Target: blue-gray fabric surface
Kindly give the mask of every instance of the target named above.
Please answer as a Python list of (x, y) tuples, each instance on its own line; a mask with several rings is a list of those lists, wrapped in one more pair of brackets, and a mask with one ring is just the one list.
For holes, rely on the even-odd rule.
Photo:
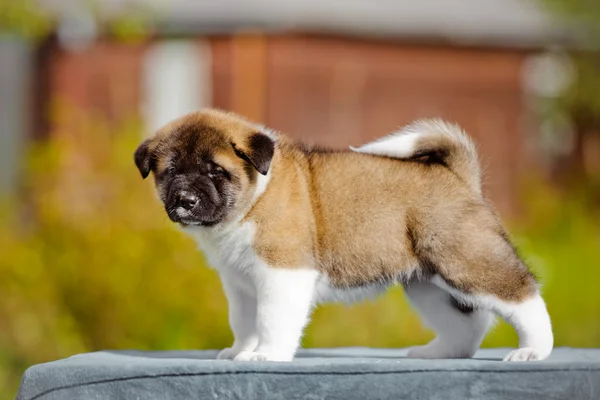
[(306, 349), (300, 351), (297, 359), (291, 363), (216, 361), (216, 351), (149, 352), (133, 351), (107, 351), (76, 355), (66, 359), (33, 366), (24, 373), (17, 400), (92, 399), (219, 399), (268, 400), (273, 399), (342, 400), (397, 399), (573, 399), (600, 399), (600, 349), (556, 348), (549, 359), (541, 362), (513, 363), (499, 362), (509, 349), (483, 349), (478, 352), (475, 359), (445, 360), (417, 360), (404, 358), (406, 350), (398, 349), (341, 348), (337, 349)]

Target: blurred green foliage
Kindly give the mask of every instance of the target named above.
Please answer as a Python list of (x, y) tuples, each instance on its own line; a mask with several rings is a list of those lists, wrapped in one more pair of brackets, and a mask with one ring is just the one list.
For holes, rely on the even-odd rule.
[(600, 5), (597, 1), (591, 0), (539, 0), (542, 5), (546, 6), (549, 11), (565, 21), (573, 23), (574, 27), (578, 35), (578, 39), (590, 42), (600, 43), (600, 37), (597, 36), (600, 34)]
[[(229, 345), (232, 339), (227, 323), (226, 304), (216, 273), (209, 268), (191, 240), (178, 231), (168, 220), (153, 192), (152, 181), (142, 181), (132, 161), (132, 154), (141, 138), (137, 124), (130, 123), (115, 131), (97, 120), (32, 147), (29, 165), (24, 174), (21, 194), (5, 205), (0, 224), (0, 294), (0, 387), (10, 388), (0, 393), (0, 399), (12, 398), (24, 369), (32, 364), (99, 349), (196, 349), (219, 348)], [(544, 283), (544, 291), (554, 322), (557, 345), (580, 346), (600, 346), (600, 313), (596, 282), (600, 275), (600, 228), (589, 207), (545, 186), (530, 186), (527, 222), (516, 238), (526, 257)], [(304, 346), (404, 346), (427, 342), (432, 336), (409, 307), (398, 287), (380, 299), (355, 306), (327, 305), (318, 309), (304, 339)], [(488, 335), (484, 346), (515, 346), (518, 341), (512, 329), (503, 323)]]
[(600, 1), (588, 0), (537, 0), (568, 29), (571, 40), (568, 44), (573, 63), (574, 74), (573, 81), (569, 88), (558, 100), (558, 106), (567, 111), (580, 123), (587, 125), (594, 124), (597, 128), (600, 124)]
[[(83, 14), (92, 18), (98, 29), (100, 34), (108, 35), (118, 40), (125, 41), (135, 41), (143, 39), (151, 33), (151, 23), (154, 12), (149, 4), (136, 1), (124, 1), (119, 3), (120, 13), (109, 13), (111, 7), (104, 4), (102, 0), (81, 0), (67, 5), (62, 3), (62, 9), (49, 7), (48, 3), (41, 2), (34, 0), (0, 0), (0, 35), (10, 35), (34, 42), (41, 41), (57, 29), (61, 16), (67, 13), (76, 13), (80, 18)], [(54, 6), (59, 6), (60, 3), (55, 2)]]
[(37, 8), (33, 0), (22, 0), (18, 1), (10, 0), (0, 0), (0, 34), (10, 34), (19, 36), (28, 39), (38, 39), (43, 37), (50, 32), (52, 25), (52, 21), (48, 14)]

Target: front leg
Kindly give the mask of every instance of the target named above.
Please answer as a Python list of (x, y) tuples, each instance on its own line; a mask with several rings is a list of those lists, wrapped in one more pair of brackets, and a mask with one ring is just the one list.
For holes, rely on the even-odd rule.
[(242, 351), (235, 357), (235, 361), (291, 361), (299, 345), (303, 329), (307, 323), (312, 305), (317, 271), (309, 269), (280, 269), (267, 267), (258, 272), (256, 281), (257, 297), (257, 316), (256, 325), (259, 339), (257, 348), (253, 351)]
[(256, 328), (256, 298), (248, 294), (230, 277), (222, 274), (221, 278), (223, 289), (228, 301), (229, 312), (228, 314), (230, 327), (234, 336), (234, 342), (232, 346), (224, 349), (218, 354), (217, 359), (234, 359), (240, 352), (247, 351), (254, 351), (258, 343), (258, 336)]

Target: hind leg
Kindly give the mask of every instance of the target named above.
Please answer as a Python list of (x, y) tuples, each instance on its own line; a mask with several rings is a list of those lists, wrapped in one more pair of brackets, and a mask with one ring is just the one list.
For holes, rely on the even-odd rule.
[(509, 353), (504, 359), (504, 361), (524, 361), (543, 360), (549, 356), (553, 347), (553, 337), (550, 318), (546, 309), (545, 304), (538, 291), (534, 296), (519, 303), (509, 303), (501, 302), (496, 305), (496, 312), (514, 327), (518, 334), (519, 338), (519, 348)]
[(489, 221), (486, 227), (486, 214), (476, 215), (473, 220), (455, 221), (457, 227), (452, 231), (440, 231), (414, 238), (415, 252), (423, 265), (428, 267), (432, 277), (430, 281), (462, 304), (466, 304), (477, 310), (495, 313), (514, 327), (519, 337), (519, 349), (512, 352), (504, 359), (508, 361), (524, 361), (545, 359), (550, 355), (553, 345), (553, 335), (549, 316), (545, 305), (540, 295), (536, 280), (519, 257), (501, 227)]
[(412, 348), (408, 353), (408, 357), (417, 358), (469, 358), (473, 356), (479, 347), (487, 331), (493, 322), (493, 315), (489, 311), (462, 306), (453, 299), (448, 292), (429, 282), (414, 282), (404, 289), (412, 304), (420, 313), (425, 323), (436, 332), (436, 338), (426, 345)]
[(551, 353), (553, 346), (553, 336), (550, 318), (543, 300), (537, 288), (532, 288), (530, 293), (527, 297), (505, 300), (492, 293), (486, 294), (465, 293), (452, 286), (445, 280), (439, 276), (435, 276), (432, 280), (437, 286), (447, 291), (460, 300), (476, 307), (494, 312), (515, 328), (519, 338), (519, 348), (511, 352), (505, 357), (503, 361), (530, 361), (546, 359)]

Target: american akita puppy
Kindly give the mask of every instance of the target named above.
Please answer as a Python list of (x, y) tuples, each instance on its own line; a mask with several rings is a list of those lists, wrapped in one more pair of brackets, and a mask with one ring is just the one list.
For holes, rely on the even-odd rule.
[(481, 190), (480, 169), (474, 144), (459, 127), (437, 120), (418, 121), (393, 134), (349, 151), (326, 150), (304, 146), (268, 129), (230, 113), (211, 109), (192, 113), (174, 121), (143, 142), (135, 152), (135, 162), (144, 178), (153, 172), (157, 191), (169, 217), (196, 239), (211, 264), (218, 270), (229, 305), (229, 320), (236, 341), (218, 355), (219, 359), (292, 361), (313, 306), (326, 301), (357, 301), (383, 292), (392, 285), (402, 284), (411, 302), (438, 336), (428, 344), (410, 349), (408, 357), (429, 358), (473, 357), (496, 314), (515, 327), (520, 339), (519, 348), (506, 355), (506, 361), (542, 360), (549, 356), (554, 345), (550, 319), (536, 281), (511, 244), (505, 229)]

